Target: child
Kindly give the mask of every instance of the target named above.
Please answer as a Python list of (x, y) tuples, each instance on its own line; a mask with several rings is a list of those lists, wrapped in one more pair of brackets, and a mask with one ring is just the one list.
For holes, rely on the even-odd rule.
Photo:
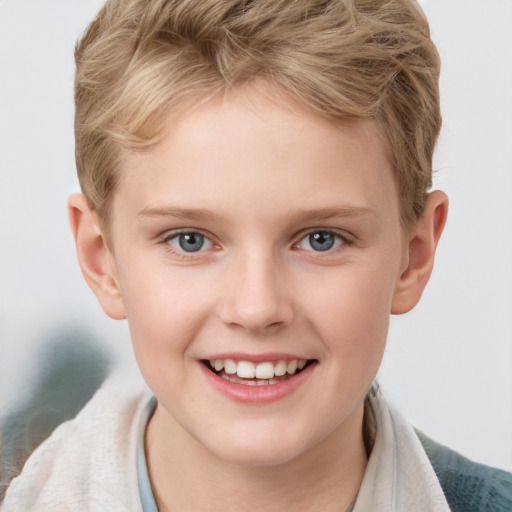
[(69, 200), (70, 219), (84, 276), (108, 316), (128, 319), (136, 357), (148, 388), (120, 374), (109, 379), (76, 419), (61, 426), (33, 455), (8, 491), (2, 510), (130, 510), (189, 511), (216, 510), (385, 511), (512, 510), (512, 475), (471, 463), (416, 432), (385, 400), (373, 382), (384, 351), (390, 313), (402, 314), (416, 306), (429, 277), (447, 213), (447, 198), (441, 191), (431, 192), (431, 161), (440, 123), (438, 92), (439, 61), (421, 10), (408, 0), (362, 2), (297, 0), (227, 1), (109, 0), (82, 39), (76, 51), (76, 154), (82, 192)]

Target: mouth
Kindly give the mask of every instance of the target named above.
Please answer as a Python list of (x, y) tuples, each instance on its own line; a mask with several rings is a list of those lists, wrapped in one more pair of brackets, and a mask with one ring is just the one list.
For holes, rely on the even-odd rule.
[(300, 359), (280, 359), (276, 361), (269, 361), (253, 362), (246, 360), (237, 360), (228, 358), (222, 359), (203, 360), (201, 361), (207, 369), (226, 381), (247, 386), (270, 386), (282, 383), (296, 376), (302, 372), (309, 366), (315, 362), (315, 360)]

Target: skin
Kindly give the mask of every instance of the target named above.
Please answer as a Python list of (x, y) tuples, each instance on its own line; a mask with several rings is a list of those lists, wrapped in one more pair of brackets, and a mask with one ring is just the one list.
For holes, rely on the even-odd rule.
[[(429, 195), (423, 217), (405, 233), (401, 226), (398, 193), (383, 141), (373, 121), (366, 121), (338, 127), (297, 107), (286, 98), (272, 99), (264, 87), (256, 85), (212, 99), (179, 118), (160, 145), (148, 152), (123, 154), (122, 176), (112, 204), (112, 237), (107, 247), (98, 220), (81, 194), (70, 198), (70, 217), (83, 274), (109, 317), (128, 319), (135, 353), (141, 371), (159, 402), (145, 434), (150, 477), (160, 510), (301, 510), (345, 510), (357, 494), (367, 462), (362, 436), (363, 400), (379, 368), (385, 347), (390, 313), (404, 313), (416, 305), (432, 270), (435, 249), (446, 219), (447, 197), (439, 191)], [(210, 386), (199, 361), (222, 352), (254, 356), (284, 353), (315, 362), (305, 382), (284, 398), (264, 404), (236, 402)], [(206, 237), (201, 250), (192, 253), (182, 250), (175, 230), (199, 233)], [(336, 241), (331, 250), (314, 251), (309, 234), (331, 231)]]

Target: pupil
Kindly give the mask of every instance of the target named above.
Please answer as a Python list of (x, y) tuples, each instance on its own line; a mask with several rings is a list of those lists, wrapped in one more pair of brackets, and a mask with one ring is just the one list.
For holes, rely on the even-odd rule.
[(195, 252), (199, 251), (202, 247), (204, 242), (204, 237), (199, 234), (190, 233), (188, 234), (181, 234), (179, 237), (179, 244), (182, 249), (187, 252)]
[(334, 237), (331, 233), (325, 232), (318, 232), (312, 233), (309, 237), (309, 241), (312, 248), (318, 251), (324, 251), (328, 250), (332, 248), (334, 244)]

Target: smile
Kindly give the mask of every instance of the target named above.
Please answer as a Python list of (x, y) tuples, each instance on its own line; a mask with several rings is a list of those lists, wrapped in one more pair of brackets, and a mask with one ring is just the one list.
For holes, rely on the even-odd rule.
[(298, 359), (271, 361), (264, 361), (257, 363), (245, 360), (237, 360), (229, 359), (217, 359), (206, 362), (207, 367), (213, 372), (223, 379), (233, 383), (251, 386), (265, 386), (278, 384), (301, 372), (308, 364), (308, 360), (304, 359)]
[(249, 356), (242, 354), (219, 355), (197, 361), (210, 388), (227, 398), (236, 402), (255, 405), (262, 405), (281, 400), (296, 394), (310, 379), (318, 365), (318, 359), (305, 359), (283, 354), (253, 355)]

